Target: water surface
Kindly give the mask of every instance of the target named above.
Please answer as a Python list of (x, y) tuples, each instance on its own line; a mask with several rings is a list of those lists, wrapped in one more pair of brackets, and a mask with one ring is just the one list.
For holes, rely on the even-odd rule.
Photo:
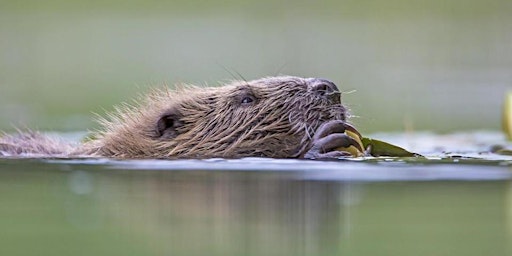
[[(431, 152), (427, 159), (358, 159), (322, 162), (318, 161), (252, 158), (240, 159), (172, 160), (52, 159), (0, 159), (0, 255), (465, 255), (510, 255), (512, 234), (512, 166), (509, 157), (474, 151), (483, 144), (468, 142), (466, 155), (458, 150), (451, 152)], [(455, 146), (446, 141), (447, 136), (430, 136), (429, 140), (442, 138), (446, 147)], [(501, 140), (497, 132), (484, 141)], [(454, 137), (472, 137), (468, 134), (458, 134)]]

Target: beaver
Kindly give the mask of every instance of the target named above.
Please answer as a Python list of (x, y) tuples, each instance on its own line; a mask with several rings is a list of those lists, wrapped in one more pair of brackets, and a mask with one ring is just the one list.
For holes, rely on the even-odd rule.
[(126, 104), (99, 120), (101, 128), (95, 132), (83, 143), (74, 144), (36, 132), (22, 132), (12, 135), (4, 135), (0, 140), (0, 151), (5, 156), (37, 155), (51, 157), (106, 157), (126, 159), (139, 158), (211, 158), (215, 157), (228, 158), (255, 157), (288, 158), (337, 158), (350, 155), (350, 153), (334, 149), (353, 145), (363, 151), (355, 140), (343, 133), (346, 129), (357, 132), (355, 128), (347, 122), (347, 109), (341, 102), (341, 93), (333, 82), (325, 79), (288, 76), (262, 78), (250, 81), (234, 81), (219, 87), (201, 87), (188, 85), (172, 90), (168, 88), (155, 89), (131, 105)]

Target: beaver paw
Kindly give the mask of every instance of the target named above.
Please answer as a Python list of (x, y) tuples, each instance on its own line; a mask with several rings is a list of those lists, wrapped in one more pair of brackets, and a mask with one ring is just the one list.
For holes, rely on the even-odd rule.
[(341, 157), (351, 157), (352, 153), (345, 151), (339, 151), (340, 148), (347, 148), (354, 145), (360, 152), (364, 152), (364, 150), (356, 140), (345, 133), (345, 131), (350, 131), (358, 135), (360, 134), (352, 125), (340, 120), (335, 120), (333, 121), (329, 121), (321, 125), (317, 130), (312, 141), (312, 147), (304, 154), (304, 158), (309, 159), (337, 159)]

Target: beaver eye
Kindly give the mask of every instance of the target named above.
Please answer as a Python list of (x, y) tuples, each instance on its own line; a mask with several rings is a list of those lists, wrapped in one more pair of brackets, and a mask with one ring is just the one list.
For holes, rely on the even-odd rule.
[(250, 96), (245, 96), (241, 101), (242, 104), (248, 104), (253, 102), (254, 100), (254, 98)]

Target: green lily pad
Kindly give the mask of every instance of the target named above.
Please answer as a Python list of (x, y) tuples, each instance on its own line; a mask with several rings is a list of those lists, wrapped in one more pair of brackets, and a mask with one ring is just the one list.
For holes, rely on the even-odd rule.
[(361, 138), (365, 149), (369, 148), (370, 152), (369, 153), (373, 156), (380, 156), (403, 157), (417, 157), (421, 155), (413, 153), (406, 150), (402, 148), (392, 144), (378, 140), (365, 137)]

